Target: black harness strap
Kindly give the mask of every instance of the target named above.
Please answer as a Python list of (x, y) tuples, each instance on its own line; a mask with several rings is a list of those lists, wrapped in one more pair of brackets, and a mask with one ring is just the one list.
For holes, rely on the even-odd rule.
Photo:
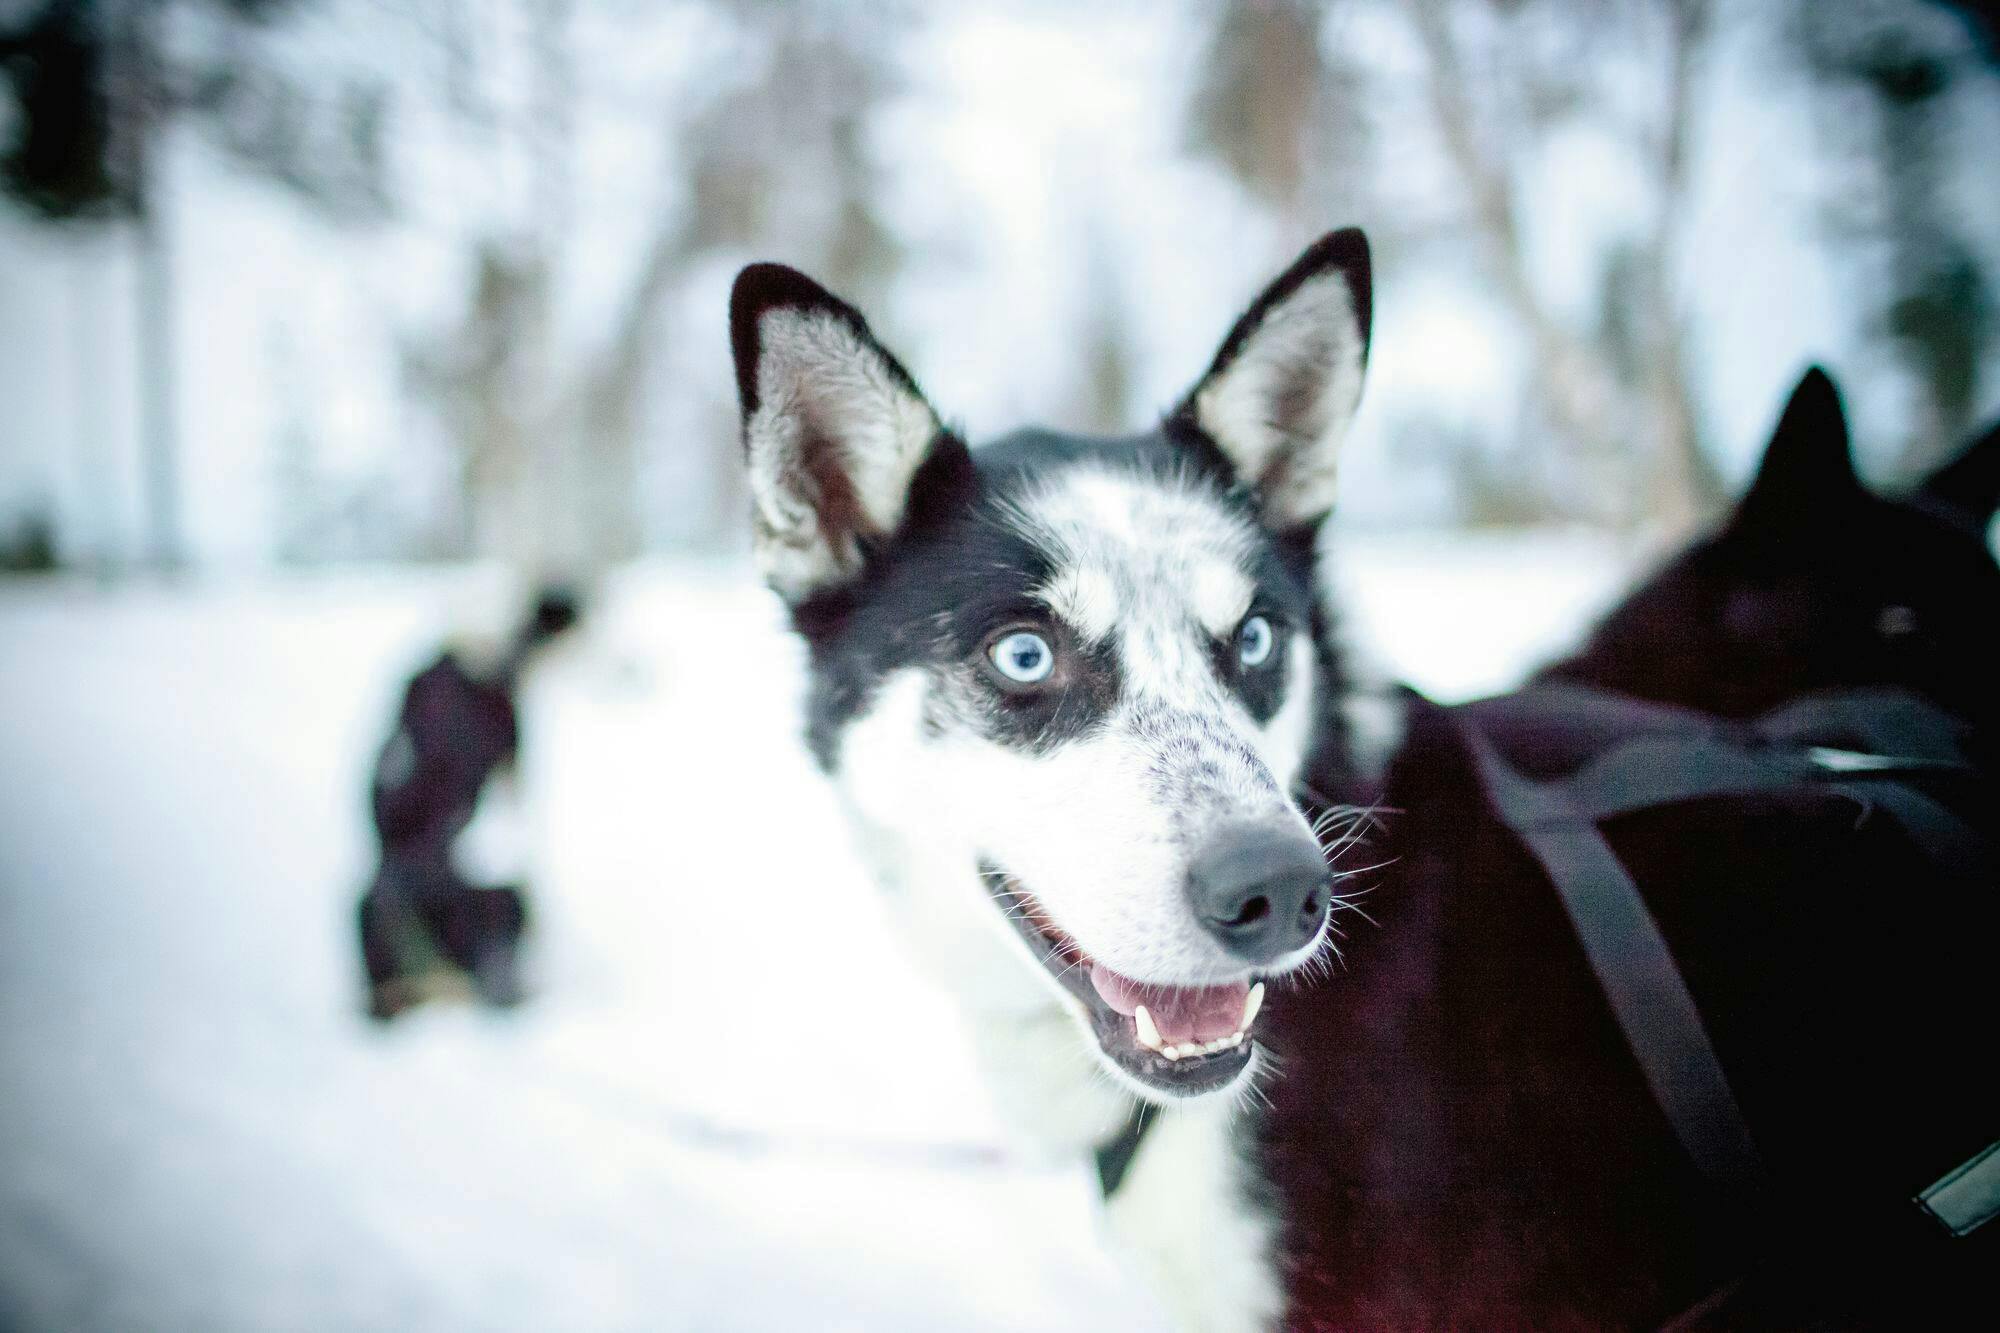
[[(1995, 841), (1906, 779), (1916, 774), (1973, 771), (1951, 717), (1900, 691), (1870, 690), (1808, 697), (1735, 734), (1720, 726), (1690, 727), (1684, 721), (1621, 740), (1565, 778), (1537, 782), (1506, 761), (1478, 719), (1479, 704), (1452, 709), (1494, 810), (1543, 866), (1556, 889), (1647, 1083), (1681, 1143), (1706, 1176), (1727, 1188), (1752, 1196), (1763, 1191), (1766, 1179), (1753, 1140), (1693, 999), (1636, 884), (1598, 828), (1603, 819), (1677, 802), (1817, 786), (1857, 802), (1863, 818), (1878, 807), (1894, 818), (1929, 857), (1955, 869), (2000, 867)], [(1538, 686), (1551, 710), (1602, 705), (1605, 696), (1584, 686)], [(1829, 736), (1854, 739), (1876, 754), (1811, 743)]]
[(1760, 1193), (1765, 1179), (1762, 1162), (1692, 997), (1633, 879), (1599, 832), (1595, 817), (1577, 804), (1564, 783), (1538, 783), (1515, 772), (1465, 710), (1456, 710), (1482, 781), (1500, 818), (1522, 839), (1550, 876), (1648, 1085), (1680, 1142), (1704, 1174), (1742, 1195)]
[(1644, 736), (1619, 744), (1560, 784), (1570, 792), (1580, 814), (1595, 821), (1681, 801), (1817, 786), (1854, 801), (1865, 815), (1879, 807), (1900, 823), (1924, 852), (1942, 864), (1965, 868), (1982, 867), (1994, 857), (1994, 842), (1942, 804), (1901, 778), (1916, 774), (1963, 770), (1968, 766), (1944, 759), (1869, 754), (1818, 746), (1784, 750), (1762, 749), (1752, 752), (1705, 736)]
[(1906, 691), (1885, 686), (1816, 693), (1803, 697), (1756, 720), (1755, 731), (1773, 740), (1806, 746), (1828, 744), (1830, 736), (1844, 736), (1877, 756), (1895, 756), (1894, 765), (1904, 768), (1940, 767), (1961, 770), (1971, 770), (1973, 762), (1965, 747), (1965, 726), (1958, 718)]

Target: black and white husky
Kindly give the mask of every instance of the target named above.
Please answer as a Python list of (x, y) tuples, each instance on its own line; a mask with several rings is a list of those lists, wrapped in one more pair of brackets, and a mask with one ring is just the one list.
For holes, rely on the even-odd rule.
[(1349, 229), (1314, 244), (1244, 315), (1186, 401), (1153, 432), (1117, 440), (1024, 430), (972, 450), (941, 419), (852, 308), (788, 267), (752, 265), (736, 281), (731, 316), (760, 564), (811, 649), (809, 735), (917, 952), (961, 1000), (997, 1093), (1023, 1128), (1056, 1146), (1091, 1150), (1116, 1134), (1139, 1097), (1172, 1106), (1116, 1196), (1116, 1211), (1158, 1227), (1143, 1245), (1162, 1282), (1206, 1326), (1254, 1325), (1278, 1314), (1281, 1289), (1267, 1260), (1273, 1220), (1252, 1201), (1231, 1144), (1231, 1121), (1266, 1066), (1256, 1029), (1269, 980), (1306, 969), (1326, 955), (1335, 888), (1310, 819), (1292, 793), (1321, 749), (1337, 746), (1335, 661), (1315, 594), (1315, 534), (1333, 505), (1338, 450), (1360, 398), (1368, 347), (1370, 279), (1366, 239)]
[[(1351, 786), (1340, 668), (1315, 562), (1368, 355), (1371, 279), (1365, 238), (1347, 229), (1314, 244), (1247, 309), (1187, 397), (1151, 432), (1112, 440), (1027, 429), (969, 449), (851, 307), (792, 269), (754, 264), (735, 283), (730, 316), (760, 564), (810, 650), (809, 744), (837, 788), (914, 953), (959, 1000), (1001, 1106), (1026, 1133), (1057, 1149), (1113, 1154), (1109, 1219), (1186, 1326), (1200, 1328), (1659, 1322), (1718, 1283), (1709, 1249), (1685, 1239), (1701, 1212), (1667, 1197), (1688, 1185), (1558, 915), (1536, 903), (1533, 865), (1503, 864), (1493, 898), (1457, 891), (1485, 868), (1450, 861), (1484, 814), (1447, 742), (1440, 765), (1401, 758), (1418, 842), (1390, 846), (1405, 862), (1393, 912), (1335, 985), (1292, 985), (1328, 969), (1340, 888), (1341, 812), (1322, 796)], [(1136, 1107), (1161, 1107), (1132, 1155)], [(1540, 975), (1559, 1022), (1533, 1006)], [(1551, 1200), (1574, 1198), (1574, 1219), (1555, 1217)]]

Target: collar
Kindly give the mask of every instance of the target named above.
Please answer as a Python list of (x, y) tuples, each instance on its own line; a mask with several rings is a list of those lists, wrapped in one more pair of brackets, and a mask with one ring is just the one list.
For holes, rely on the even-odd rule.
[(1147, 1101), (1136, 1102), (1124, 1125), (1116, 1135), (1095, 1149), (1094, 1156), (1099, 1178), (1101, 1198), (1108, 1204), (1123, 1183), (1131, 1162), (1149, 1129), (1158, 1117), (1159, 1109)]

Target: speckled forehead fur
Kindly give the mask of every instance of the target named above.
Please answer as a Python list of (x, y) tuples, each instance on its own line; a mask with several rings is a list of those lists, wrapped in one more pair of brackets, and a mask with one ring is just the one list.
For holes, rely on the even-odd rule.
[(1214, 637), (1231, 635), (1245, 616), (1255, 590), (1260, 534), (1248, 514), (1221, 501), (1214, 482), (1185, 467), (1156, 474), (1112, 466), (1082, 464), (1035, 483), (1006, 505), (1007, 520), (1043, 553), (1053, 573), (1035, 594), (1090, 642), (1104, 641), (1121, 624), (1189, 620)]
[[(1220, 677), (1234, 638), (1258, 594), (1265, 538), (1249, 512), (1229, 500), (1214, 478), (1185, 465), (1159, 470), (1085, 463), (1037, 479), (1000, 507), (1008, 523), (1034, 547), (1046, 572), (1031, 593), (1084, 642), (1115, 661), (1118, 690), (1102, 712), (1101, 725), (1118, 729), (1147, 754), (1147, 776), (1161, 802), (1188, 810), (1229, 804), (1227, 793), (1276, 794), (1271, 778), (1238, 731), (1269, 720), (1269, 699), (1241, 699)], [(1282, 660), (1264, 695), (1305, 687), (1302, 681), (1287, 681)]]

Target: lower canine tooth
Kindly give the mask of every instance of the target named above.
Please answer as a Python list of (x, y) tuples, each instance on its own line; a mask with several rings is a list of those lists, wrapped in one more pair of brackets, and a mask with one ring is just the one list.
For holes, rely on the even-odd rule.
[(1138, 1041), (1147, 1048), (1158, 1050), (1161, 1046), (1161, 1037), (1154, 1020), (1145, 1006), (1141, 1005), (1136, 1008), (1134, 1016)]
[(1265, 995), (1265, 983), (1259, 982), (1252, 987), (1247, 996), (1240, 1030), (1247, 1031), (1260, 1011)]

